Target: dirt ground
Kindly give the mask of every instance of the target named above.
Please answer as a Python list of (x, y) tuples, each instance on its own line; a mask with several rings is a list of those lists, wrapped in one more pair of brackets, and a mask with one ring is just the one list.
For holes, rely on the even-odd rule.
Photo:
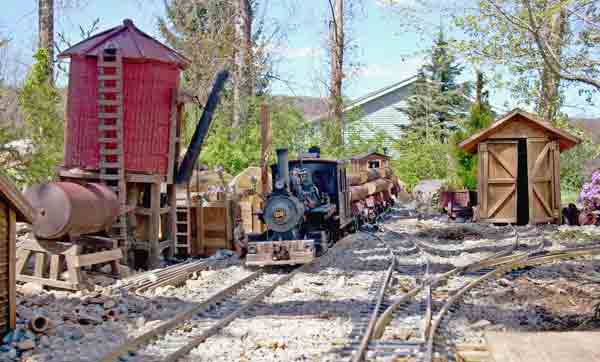
[[(261, 303), (194, 350), (188, 361), (339, 361), (341, 351), (360, 334), (358, 327), (374, 296), (373, 285), (385, 272), (389, 262), (386, 246), (395, 250), (399, 263), (386, 299), (390, 303), (423, 280), (426, 261), (431, 273), (435, 275), (491, 255), (516, 242), (511, 227), (476, 224), (454, 224), (434, 219), (420, 221), (390, 220), (385, 225), (394, 232), (382, 235), (384, 242), (363, 232), (348, 236), (307, 272), (297, 275)], [(41, 290), (24, 285), (19, 288), (17, 312), (20, 324), (18, 330), (5, 338), (0, 349), (0, 361), (96, 361), (102, 353), (164, 320), (251, 273), (234, 258), (209, 271), (197, 274), (193, 284), (166, 288), (146, 295), (110, 294), (99, 285), (94, 291), (73, 293)], [(557, 331), (598, 329), (595, 306), (600, 300), (600, 258), (589, 258), (563, 261), (509, 273), (469, 292), (442, 323), (440, 332), (451, 344), (482, 344), (485, 331)], [(600, 244), (600, 231), (593, 227), (519, 226), (519, 250), (529, 250), (541, 245), (550, 250)], [(396, 313), (384, 336), (388, 340), (419, 340), (422, 335), (423, 294)], [(459, 276), (433, 290), (434, 311), (460, 286), (479, 275)], [(46, 333), (35, 335), (27, 327), (28, 320), (35, 314), (46, 315), (53, 325)], [(410, 253), (410, 244), (417, 239), (425, 248), (418, 254)], [(103, 318), (110, 308), (119, 311), (117, 319)], [(135, 355), (120, 359), (135, 361)], [(102, 284), (111, 284), (105, 278)]]

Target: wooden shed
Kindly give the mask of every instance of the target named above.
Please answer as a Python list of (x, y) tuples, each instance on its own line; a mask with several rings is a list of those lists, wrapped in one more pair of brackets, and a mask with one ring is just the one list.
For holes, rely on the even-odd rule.
[(465, 151), (478, 154), (479, 159), (478, 176), (478, 194), (479, 218), (483, 221), (499, 223), (533, 224), (538, 223), (559, 223), (561, 206), (560, 201), (560, 152), (567, 150), (579, 143), (580, 139), (542, 120), (535, 115), (516, 109), (496, 120), (487, 128), (462, 141), (459, 146)]
[(372, 168), (384, 170), (389, 167), (390, 156), (377, 152), (373, 151), (351, 157), (351, 170), (353, 174), (358, 174)]
[(8, 330), (16, 328), (16, 306), (15, 291), (16, 275), (15, 271), (16, 263), (16, 221), (31, 222), (33, 218), (33, 213), (29, 204), (11, 181), (6, 177), (0, 174), (0, 336), (4, 335)]

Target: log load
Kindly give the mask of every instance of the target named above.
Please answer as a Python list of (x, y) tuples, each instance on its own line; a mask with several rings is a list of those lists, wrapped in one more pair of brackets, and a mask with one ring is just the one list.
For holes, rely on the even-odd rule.
[(381, 178), (370, 182), (365, 183), (361, 185), (350, 186), (351, 200), (353, 202), (363, 200), (372, 195), (380, 192), (387, 191), (391, 190), (393, 183), (389, 180)]
[(385, 169), (369, 169), (365, 171), (361, 171), (360, 173), (348, 174), (347, 178), (349, 185), (354, 186), (360, 185), (382, 178), (392, 179), (392, 178), (396, 177), (393, 172), (389, 167)]

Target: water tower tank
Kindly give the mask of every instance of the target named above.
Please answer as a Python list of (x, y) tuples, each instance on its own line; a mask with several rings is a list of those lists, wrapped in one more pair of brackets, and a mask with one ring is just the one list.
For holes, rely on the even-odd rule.
[(91, 170), (99, 169), (100, 153), (99, 132), (98, 77), (98, 57), (108, 43), (119, 51), (123, 60), (122, 74), (123, 104), (123, 143), (125, 171), (166, 175), (167, 171), (169, 144), (172, 130), (171, 125), (174, 97), (179, 86), (180, 74), (188, 62), (183, 56), (135, 27), (131, 20), (126, 19), (122, 25), (107, 30), (82, 41), (60, 54), (60, 58), (70, 58), (64, 166), (68, 168), (79, 168)]

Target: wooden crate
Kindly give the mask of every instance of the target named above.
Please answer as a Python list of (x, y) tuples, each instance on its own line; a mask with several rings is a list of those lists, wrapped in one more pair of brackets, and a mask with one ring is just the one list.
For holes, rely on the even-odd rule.
[(233, 240), (234, 216), (235, 205), (233, 200), (226, 200), (224, 201), (215, 201), (193, 204), (190, 209), (191, 233), (191, 254), (195, 256), (205, 256), (212, 255), (217, 249), (223, 249), (234, 250)]
[(260, 220), (256, 212), (262, 209), (262, 202), (260, 198), (254, 195), (249, 197), (246, 200), (238, 202), (241, 209), (241, 215), (243, 226), (244, 231), (246, 234), (251, 233), (261, 233), (265, 231), (266, 227)]

